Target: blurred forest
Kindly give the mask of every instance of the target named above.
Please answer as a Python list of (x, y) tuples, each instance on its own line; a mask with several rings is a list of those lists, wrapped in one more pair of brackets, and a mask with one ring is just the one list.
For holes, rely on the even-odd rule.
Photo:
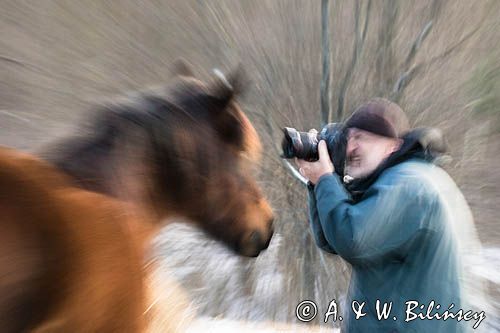
[[(328, 13), (330, 54), (330, 114), (321, 114), (320, 87), (322, 75), (321, 1), (280, 0), (236, 1), (157, 0), (153, 1), (30, 1), (0, 0), (0, 144), (33, 151), (60, 136), (76, 131), (93, 105), (101, 100), (130, 91), (169, 82), (172, 61), (182, 57), (195, 65), (201, 78), (209, 78), (213, 67), (228, 70), (241, 63), (252, 79), (248, 91), (240, 98), (243, 108), (256, 126), (265, 146), (259, 180), (277, 215), (277, 232), (268, 251), (255, 260), (239, 258), (191, 228), (177, 226), (169, 227), (156, 242), (157, 256), (190, 292), (201, 314), (237, 319), (295, 321), (295, 307), (302, 299), (313, 299), (326, 308), (332, 298), (341, 299), (346, 290), (349, 270), (340, 258), (320, 253), (311, 239), (307, 225), (305, 188), (289, 173), (280, 157), (281, 127), (290, 126), (303, 130), (321, 127), (324, 122), (344, 120), (357, 105), (374, 96), (386, 97), (398, 102), (407, 113), (413, 126), (433, 126), (444, 130), (450, 147), (446, 169), (458, 183), (472, 208), (480, 237), (491, 255), (490, 264), (500, 270), (500, 227), (497, 208), (500, 201), (500, 38), (500, 1), (434, 0), (419, 1), (369, 0), (330, 0)], [(498, 276), (489, 278), (494, 295), (500, 295)]]

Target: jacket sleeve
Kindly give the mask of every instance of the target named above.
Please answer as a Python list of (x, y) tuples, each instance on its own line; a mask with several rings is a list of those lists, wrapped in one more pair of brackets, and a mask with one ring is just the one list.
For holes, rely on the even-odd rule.
[(325, 238), (319, 218), (318, 213), (316, 206), (316, 200), (314, 190), (314, 185), (309, 182), (307, 186), (308, 190), (308, 197), (309, 219), (311, 228), (314, 239), (318, 247), (323, 250), (330, 253), (337, 254), (334, 248), (329, 244)]
[(330, 174), (321, 177), (314, 189), (317, 213), (315, 220), (319, 221), (318, 228), (323, 232), (317, 236), (346, 260), (352, 263), (362, 263), (377, 261), (388, 257), (398, 257), (405, 256), (413, 244), (422, 240), (430, 231), (427, 217), (433, 206), (434, 198), (424, 187), (420, 186), (417, 179), (410, 177), (402, 177), (392, 174), (374, 183), (367, 191), (359, 202), (354, 203), (336, 175)]

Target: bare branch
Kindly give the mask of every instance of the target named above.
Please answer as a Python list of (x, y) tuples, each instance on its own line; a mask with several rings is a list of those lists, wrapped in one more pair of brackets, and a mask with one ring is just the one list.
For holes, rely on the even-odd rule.
[(441, 54), (430, 59), (427, 63), (428, 65), (435, 62), (435, 61), (439, 60), (448, 56), (452, 53), (458, 48), (466, 41), (474, 35), (480, 28), (480, 26), (474, 29), (467, 34), (460, 40), (448, 48)]
[[(344, 104), (345, 96), (354, 72), (363, 47), (366, 36), (369, 18), (369, 14), (371, 6), (371, 0), (367, 3), (367, 9), (364, 22), (363, 29), (361, 36), (359, 32), (360, 28), (360, 18), (359, 20), (360, 12), (360, 2), (361, 1), (357, 0), (355, 4), (355, 40), (352, 59), (351, 62), (341, 83), (337, 107), (337, 121), (342, 121), (344, 114)], [(328, 121), (329, 122), (333, 121), (333, 119), (329, 118)]]
[(26, 67), (32, 67), (32, 65), (26, 63), (26, 62), (10, 57), (4, 55), (0, 55), (0, 60), (6, 61), (9, 62)]
[(375, 81), (377, 85), (375, 95), (384, 95), (390, 88), (393, 79), (396, 74), (396, 70), (393, 65), (395, 63), (394, 56), (393, 42), (396, 34), (396, 24), (399, 12), (400, 1), (385, 1), (382, 10), (382, 23), (379, 28), (378, 35), (378, 47), (375, 53), (376, 54), (374, 70), (375, 70)]
[[(402, 72), (397, 79), (390, 94), (390, 98), (397, 102), (399, 101), (405, 89), (413, 79), (420, 71), (423, 67), (432, 63), (438, 59), (446, 56), (452, 52), (455, 46), (453, 46), (442, 54), (427, 61), (416, 65), (413, 62), (422, 44), (430, 32), (434, 25), (435, 21), (439, 19), (439, 14), (441, 11), (442, 4), (440, 0), (434, 0), (430, 9), (430, 13), (429, 20), (413, 43), (409, 53), (404, 63)], [(459, 42), (460, 43), (469, 37), (466, 37)]]
[(49, 72), (45, 70), (44, 69), (32, 64), (25, 61), (21, 60), (11, 57), (3, 55), (0, 55), (0, 60), (14, 64), (25, 68), (33, 70), (40, 73), (46, 74)]
[(367, 31), (369, 20), (370, 15), (369, 15), (371, 10), (372, 0), (369, 0), (367, 5), (365, 19), (364, 25), (361, 38), (361, 39), (364, 44), (364, 40), (366, 39)]
[(409, 84), (416, 76), (425, 66), (429, 66), (433, 64), (437, 61), (447, 57), (453, 53), (457, 49), (467, 40), (473, 36), (479, 29), (481, 27), (477, 27), (464, 36), (464, 37), (457, 42), (452, 45), (448, 48), (442, 53), (430, 59), (412, 67), (400, 75), (393, 88), (391, 95), (391, 99), (397, 103), (401, 97), (404, 90)]
[(17, 59), (9, 56), (3, 55), (0, 54), (0, 61), (2, 61), (16, 65), (21, 67), (27, 70), (31, 70), (35, 73), (60, 80), (67, 80), (67, 78), (52, 71), (50, 71), (44, 68), (23, 60)]
[(417, 38), (414, 42), (405, 62), (405, 68), (409, 68), (410, 65), (417, 53), (422, 43), (428, 35), (433, 25), (433, 21), (431, 20), (426, 24)]
[(413, 43), (412, 47), (405, 61), (404, 70), (399, 76), (395, 83), (391, 92), (391, 99), (397, 102), (400, 98), (401, 94), (406, 87), (413, 78), (417, 72), (420, 66), (415, 66), (411, 67), (413, 61), (422, 43), (428, 35), (433, 25), (433, 21), (431, 19), (424, 27), (416, 39)]
[(392, 91), (391, 95), (391, 99), (396, 102), (399, 101), (401, 94), (420, 69), (422, 65), (422, 64), (415, 66), (401, 74), (395, 84)]
[(328, 22), (329, 4), (329, 0), (322, 0), (321, 15), (321, 20), (322, 24), (321, 28), (322, 36), (322, 78), (320, 86), (321, 115), (322, 117), (321, 122), (323, 127), (331, 117), (330, 96), (331, 98), (330, 83), (331, 72), (330, 67), (330, 60), (331, 56), (330, 54), (329, 31)]

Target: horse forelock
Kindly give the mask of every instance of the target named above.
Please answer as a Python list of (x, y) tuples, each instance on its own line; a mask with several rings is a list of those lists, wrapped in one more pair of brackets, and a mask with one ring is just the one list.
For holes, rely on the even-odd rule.
[(257, 162), (260, 158), (261, 146), (259, 136), (246, 115), (242, 111), (237, 100), (238, 96), (244, 91), (243, 79), (238, 77), (244, 74), (239, 73), (232, 75), (223, 82), (216, 80), (207, 86), (202, 82), (194, 78), (188, 77), (183, 77), (178, 79), (176, 84), (169, 95), (173, 104), (188, 112), (194, 117), (203, 122), (208, 122), (222, 139), (227, 143), (235, 147), (242, 152), (253, 161)]

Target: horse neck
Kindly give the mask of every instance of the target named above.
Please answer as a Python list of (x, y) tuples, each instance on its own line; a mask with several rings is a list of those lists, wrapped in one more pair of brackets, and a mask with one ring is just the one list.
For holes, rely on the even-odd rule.
[(76, 186), (95, 192), (101, 193), (129, 203), (135, 206), (151, 218), (158, 220), (164, 217), (166, 213), (154, 205), (154, 199), (150, 187), (152, 174), (148, 160), (147, 137), (139, 135), (130, 135), (134, 139), (104, 136), (89, 138), (75, 138), (61, 142), (41, 153), (42, 157), (73, 179)]

